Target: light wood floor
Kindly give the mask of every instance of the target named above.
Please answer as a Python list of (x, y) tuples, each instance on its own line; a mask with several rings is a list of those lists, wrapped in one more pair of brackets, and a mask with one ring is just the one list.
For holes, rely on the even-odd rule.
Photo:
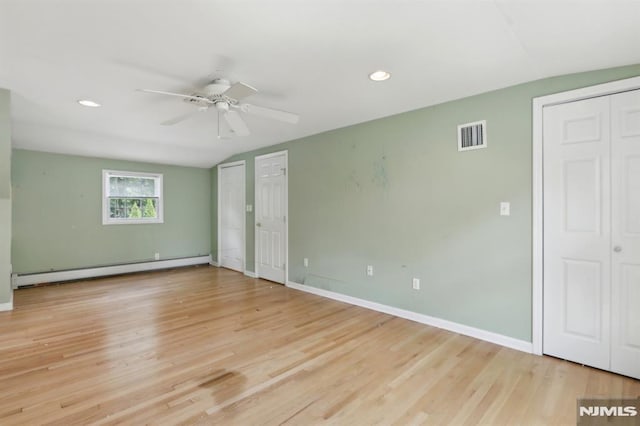
[(163, 271), (15, 291), (13, 312), (0, 313), (0, 424), (175, 424), (306, 425), (323, 423), (352, 425), (395, 424), (575, 424), (576, 397), (640, 396), (640, 382), (548, 357), (538, 357), (380, 313), (336, 302), (212, 266)]

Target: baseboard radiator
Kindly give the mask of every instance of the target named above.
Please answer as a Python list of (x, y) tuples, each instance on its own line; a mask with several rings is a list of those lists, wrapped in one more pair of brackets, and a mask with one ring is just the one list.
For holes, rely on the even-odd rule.
[(157, 270), (196, 265), (207, 264), (211, 264), (211, 255), (201, 256), (143, 262), (104, 266), (49, 272), (25, 274), (12, 274), (12, 287), (15, 289), (22, 287), (46, 283), (69, 281), (115, 275), (138, 272)]

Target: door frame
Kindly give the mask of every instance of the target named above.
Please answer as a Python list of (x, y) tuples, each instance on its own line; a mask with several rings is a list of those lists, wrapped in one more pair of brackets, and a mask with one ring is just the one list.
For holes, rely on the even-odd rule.
[(254, 157), (254, 244), (254, 271), (257, 279), (260, 277), (258, 257), (259, 251), (259, 243), (257, 231), (257, 214), (259, 206), (258, 201), (258, 181), (257, 164), (258, 160), (284, 155), (285, 168), (284, 181), (284, 208), (285, 224), (284, 228), (285, 262), (284, 281), (283, 285), (287, 285), (289, 281), (289, 239), (288, 186), (289, 170), (288, 161), (288, 149)]
[(543, 300), (544, 285), (543, 280), (543, 252), (544, 248), (543, 239), (543, 108), (549, 106), (639, 89), (640, 89), (640, 76), (624, 79), (544, 96), (533, 98), (532, 105), (532, 210), (532, 353), (539, 355), (543, 355), (543, 315), (544, 311)]
[[(217, 257), (216, 261), (218, 267), (221, 267), (221, 249), (222, 245), (221, 236), (221, 188), (222, 184), (221, 177), (222, 169), (232, 167), (241, 166), (245, 169), (242, 175), (242, 179), (244, 190), (242, 193), (243, 214), (246, 210), (246, 164), (245, 160), (241, 160), (233, 162), (224, 163), (217, 165), (217, 227), (218, 231), (217, 240)], [(243, 216), (242, 225), (242, 251), (243, 255), (242, 270), (246, 270), (246, 212)]]

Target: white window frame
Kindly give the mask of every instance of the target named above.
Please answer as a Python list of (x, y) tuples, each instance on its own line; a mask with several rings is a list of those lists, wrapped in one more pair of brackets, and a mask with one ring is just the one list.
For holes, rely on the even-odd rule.
[[(109, 170), (103, 169), (102, 174), (102, 225), (129, 224), (152, 224), (163, 223), (163, 175), (158, 173), (137, 172), (133, 172), (117, 170)], [(155, 179), (157, 184), (156, 193), (158, 200), (158, 204), (156, 208), (157, 217), (150, 219), (111, 218), (109, 204), (109, 178), (113, 176), (124, 177), (142, 177)]]

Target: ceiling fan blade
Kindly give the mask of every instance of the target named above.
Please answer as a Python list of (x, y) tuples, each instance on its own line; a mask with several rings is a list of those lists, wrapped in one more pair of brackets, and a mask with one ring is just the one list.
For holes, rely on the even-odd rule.
[(176, 93), (163, 91), (154, 90), (146, 89), (138, 89), (138, 91), (149, 93), (159, 94), (172, 96), (195, 100), (213, 104), (213, 102), (207, 98)]
[(235, 100), (239, 100), (249, 96), (258, 92), (258, 90), (246, 84), (241, 82), (237, 82), (227, 89), (223, 94), (223, 95)]
[[(193, 111), (162, 122), (161, 125), (168, 126), (176, 124), (194, 116), (203, 110), (198, 109), (195, 111)], [(202, 107), (205, 108), (207, 107)]]
[(296, 124), (299, 120), (299, 115), (294, 113), (249, 104), (243, 104), (239, 106), (242, 111), (247, 113), (265, 117), (292, 124)]
[(250, 132), (246, 124), (237, 111), (228, 111), (223, 115), (226, 121), (234, 133), (239, 136), (249, 136)]

